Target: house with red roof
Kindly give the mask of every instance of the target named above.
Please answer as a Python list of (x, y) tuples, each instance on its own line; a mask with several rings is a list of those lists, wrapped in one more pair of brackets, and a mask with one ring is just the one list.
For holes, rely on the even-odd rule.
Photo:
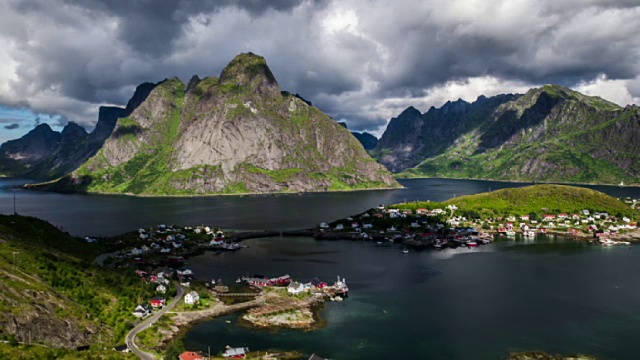
[(158, 296), (151, 299), (150, 302), (151, 306), (154, 308), (162, 307), (166, 305), (166, 299), (163, 297)]
[(191, 351), (185, 351), (185, 352), (179, 355), (179, 359), (182, 360), (206, 360), (206, 358), (202, 355), (198, 353)]

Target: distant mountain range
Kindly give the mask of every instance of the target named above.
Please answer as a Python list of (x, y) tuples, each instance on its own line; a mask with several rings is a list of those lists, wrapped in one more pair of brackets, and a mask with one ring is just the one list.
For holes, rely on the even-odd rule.
[(448, 102), (440, 108), (433, 107), (424, 114), (411, 106), (390, 122), (372, 153), (376, 159), (401, 177), (442, 177), (554, 182), (579, 182), (583, 183), (640, 184), (640, 109), (636, 106), (621, 107), (598, 97), (587, 96), (561, 86), (547, 85), (528, 91), (525, 95), (510, 94), (487, 97), (481, 96), (473, 103), (462, 101)]
[(97, 125), (90, 134), (82, 127), (72, 122), (68, 123), (61, 132), (54, 131), (47, 123), (41, 124), (19, 139), (7, 141), (0, 146), (0, 174), (6, 176), (39, 179), (54, 179), (62, 176), (76, 169), (98, 151), (114, 130), (118, 118), (125, 117), (131, 114), (147, 97), (155, 85), (150, 83), (145, 83), (137, 87), (133, 96), (125, 108), (103, 106), (99, 108), (99, 115)]
[(398, 183), (363, 150), (400, 177), (447, 177), (525, 181), (624, 184), (640, 184), (640, 111), (637, 106), (621, 107), (598, 97), (587, 96), (559, 85), (548, 85), (530, 90), (525, 94), (507, 94), (490, 97), (480, 96), (475, 102), (453, 101), (423, 113), (411, 106), (391, 120), (380, 140), (368, 133), (348, 132), (344, 123), (337, 123), (302, 97), (281, 90), (263, 58), (250, 53), (237, 56), (223, 71), (220, 77), (194, 78), (186, 85), (175, 77), (156, 84), (146, 83), (139, 86), (126, 108), (101, 107), (96, 128), (90, 133), (71, 122), (59, 133), (42, 123), (20, 139), (9, 141), (0, 146), (0, 175), (41, 179), (62, 179), (44, 187), (62, 191), (88, 191), (160, 195), (288, 192), (397, 187)]
[(186, 85), (176, 77), (157, 84), (142, 85), (146, 96), (134, 97), (126, 109), (120, 109), (115, 125), (105, 138), (99, 137), (100, 146), (93, 147), (77, 161), (67, 162), (65, 169), (78, 169), (58, 180), (37, 187), (50, 190), (157, 195), (182, 195), (324, 191), (400, 187), (387, 170), (371, 158), (359, 142), (343, 127), (299, 96), (282, 91), (263, 57), (248, 53), (237, 56), (222, 72), (220, 76), (201, 79), (195, 76)]

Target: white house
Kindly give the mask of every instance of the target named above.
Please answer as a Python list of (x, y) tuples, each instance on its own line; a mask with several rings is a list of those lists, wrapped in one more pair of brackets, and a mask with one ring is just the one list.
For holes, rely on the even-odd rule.
[(363, 226), (364, 229), (369, 229), (373, 228), (373, 224), (369, 223), (364, 223)]
[(162, 253), (170, 253), (172, 251), (171, 248), (163, 248), (159, 251)]
[(139, 236), (140, 239), (144, 240), (149, 238), (148, 234), (144, 233), (140, 233)]
[(335, 228), (335, 230), (343, 230), (344, 228), (345, 227), (341, 224), (337, 224)]
[(304, 290), (304, 285), (298, 282), (291, 282), (287, 288), (288, 293), (293, 294), (298, 294), (303, 292)]
[(148, 305), (146, 304), (141, 304), (136, 307), (133, 313), (133, 315), (139, 318), (145, 317), (146, 316), (150, 314), (150, 309)]
[(421, 225), (417, 222), (413, 222), (410, 224), (411, 228), (419, 228), (420, 226)]
[(325, 222), (323, 222), (319, 224), (319, 227), (322, 228), (329, 228), (329, 225)]
[(160, 293), (165, 294), (167, 289), (165, 288), (167, 287), (161, 284), (156, 287), (156, 292)]
[(199, 302), (199, 296), (197, 292), (193, 291), (192, 291), (188, 293), (187, 293), (184, 298), (184, 302), (187, 304), (192, 305), (198, 302)]

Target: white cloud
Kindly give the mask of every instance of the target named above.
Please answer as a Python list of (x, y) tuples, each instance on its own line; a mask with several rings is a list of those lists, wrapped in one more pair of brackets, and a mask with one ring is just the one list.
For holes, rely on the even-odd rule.
[(625, 80), (609, 80), (604, 74), (591, 81), (582, 82), (574, 88), (576, 90), (586, 95), (593, 96), (598, 96), (624, 107), (629, 104), (640, 104), (640, 97), (634, 97), (629, 90), (629, 81)]

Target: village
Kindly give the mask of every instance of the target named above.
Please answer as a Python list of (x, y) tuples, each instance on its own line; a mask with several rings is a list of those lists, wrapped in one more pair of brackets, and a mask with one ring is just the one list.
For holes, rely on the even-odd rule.
[[(403, 245), (405, 254), (411, 249), (475, 248), (498, 240), (517, 239), (527, 241), (550, 235), (565, 236), (607, 246), (629, 244), (631, 240), (637, 240), (637, 222), (633, 218), (586, 209), (573, 213), (555, 212), (520, 214), (498, 217), (483, 217), (450, 204), (443, 206), (435, 202), (433, 207), (408, 207), (404, 204), (389, 206), (380, 205), (361, 214), (328, 223), (322, 223), (315, 229), (281, 232), (275, 231), (231, 232), (208, 226), (182, 227), (162, 224), (109, 239), (85, 238), (88, 243), (109, 241), (117, 251), (99, 256), (96, 262), (103, 266), (136, 273), (154, 294), (131, 310), (131, 317), (141, 324), (155, 316), (162, 316), (162, 320), (154, 319), (150, 328), (137, 334), (139, 342), (145, 350), (159, 351), (185, 327), (199, 320), (245, 310), (240, 320), (251, 326), (263, 328), (279, 328), (311, 329), (319, 323), (317, 311), (327, 300), (341, 302), (348, 297), (347, 281), (339, 276), (332, 284), (318, 279), (292, 279), (288, 276), (238, 275), (238, 280), (198, 279), (192, 270), (187, 267), (187, 259), (208, 251), (240, 251), (247, 246), (240, 244), (243, 239), (277, 236), (312, 236), (318, 240), (337, 240), (341, 239), (370, 241), (378, 246)], [(245, 358), (252, 355), (247, 347), (229, 347), (218, 351), (222, 358)], [(193, 351), (186, 351), (180, 359), (195, 358), (203, 355)], [(129, 345), (114, 348), (118, 351), (133, 351)]]
[[(375, 241), (378, 245), (398, 243), (414, 249), (431, 248), (438, 249), (464, 247), (470, 248), (488, 244), (497, 239), (520, 238), (524, 240), (533, 240), (540, 236), (553, 235), (582, 239), (606, 246), (617, 245), (629, 245), (631, 241), (640, 240), (637, 221), (626, 216), (618, 217), (608, 213), (584, 209), (577, 213), (547, 212), (542, 215), (535, 213), (511, 215), (503, 217), (483, 217), (478, 213), (462, 211), (455, 205), (450, 204), (442, 207), (412, 209), (401, 206), (388, 206), (380, 205), (364, 213), (329, 223), (320, 223), (314, 235), (315, 239), (326, 240), (346, 239)], [(625, 200), (634, 210), (637, 206), (637, 200)]]
[[(201, 319), (220, 316), (229, 313), (247, 310), (242, 320), (255, 327), (282, 327), (310, 330), (317, 322), (317, 309), (327, 300), (340, 302), (349, 296), (346, 279), (338, 277), (333, 284), (314, 278), (307, 281), (295, 281), (288, 275), (273, 277), (261, 275), (241, 276), (227, 285), (220, 279), (198, 279), (192, 270), (186, 267), (188, 258), (206, 251), (237, 251), (243, 248), (237, 241), (247, 238), (273, 235), (278, 233), (268, 232), (246, 233), (227, 233), (207, 226), (183, 227), (161, 224), (153, 228), (143, 229), (109, 240), (115, 243), (120, 250), (107, 254), (96, 259), (101, 265), (135, 272), (146, 285), (152, 288), (155, 294), (133, 308), (131, 315), (140, 324), (155, 315), (167, 314), (170, 320), (157, 321), (163, 326), (154, 326), (138, 334), (139, 342), (146, 349), (154, 347), (158, 348), (178, 335), (181, 328)], [(245, 358), (251, 354), (246, 347), (228, 347), (221, 352), (222, 358)], [(179, 358), (196, 359), (203, 355), (193, 351), (187, 351)], [(161, 342), (151, 343), (146, 338), (159, 338), (145, 334), (155, 330), (161, 338)], [(113, 350), (127, 352), (133, 350), (130, 346), (122, 345)], [(107, 241), (86, 237), (87, 242)]]

